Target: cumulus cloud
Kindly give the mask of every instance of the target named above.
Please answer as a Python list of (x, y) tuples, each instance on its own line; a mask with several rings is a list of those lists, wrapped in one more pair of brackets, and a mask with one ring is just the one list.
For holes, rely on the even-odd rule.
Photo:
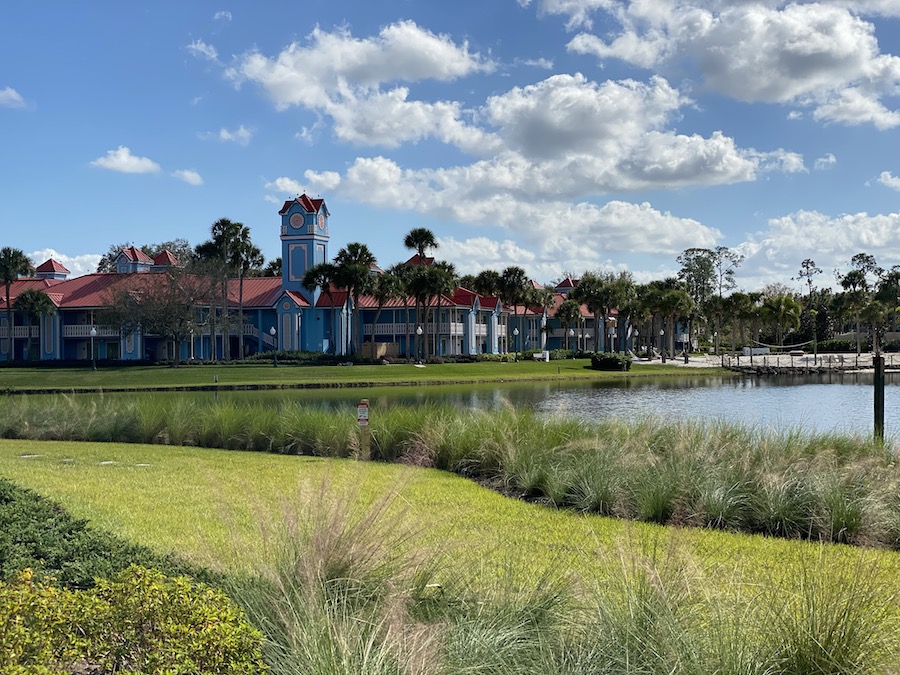
[(477, 147), (487, 136), (479, 130), (470, 128), (459, 105), (453, 102), (430, 103), (408, 99), (410, 91), (398, 83), (430, 80), (449, 81), (476, 73), (494, 71), (495, 63), (470, 51), (466, 43), (456, 44), (447, 36), (434, 34), (408, 20), (384, 27), (377, 36), (363, 39), (355, 38), (346, 31), (327, 32), (317, 27), (310, 35), (306, 45), (293, 43), (272, 58), (257, 52), (246, 54), (225, 74), (238, 85), (250, 82), (261, 86), (278, 109), (301, 106), (334, 118), (337, 137), (351, 142), (390, 147), (431, 136), (471, 149)]
[(847, 124), (872, 124), (881, 129), (900, 125), (900, 115), (885, 106), (883, 99), (900, 93), (900, 57), (881, 54), (872, 23), (863, 18), (853, 3), (726, 2), (695, 0), (679, 0), (667, 3), (644, 0), (627, 0), (608, 7), (600, 0), (571, 0), (570, 4), (585, 10), (603, 9), (620, 28), (607, 38), (584, 32), (574, 37), (568, 47), (571, 51), (604, 59), (617, 58), (645, 68), (663, 68), (689, 63), (697, 69), (706, 86), (743, 102), (791, 103), (812, 108), (816, 119)]
[(894, 177), (890, 171), (884, 171), (879, 175), (878, 182), (881, 184), (894, 190), (900, 191), (900, 177)]
[(273, 181), (265, 184), (265, 189), (279, 193), (298, 195), (304, 193), (305, 189), (299, 182), (287, 177), (279, 177)]
[(216, 48), (199, 39), (194, 41), (193, 41), (187, 46), (187, 50), (195, 56), (214, 62), (218, 60), (218, 54)]
[(73, 278), (87, 274), (94, 273), (102, 258), (102, 254), (91, 254), (69, 255), (59, 252), (51, 248), (44, 248), (27, 254), (36, 266), (52, 258), (60, 263), (70, 271), (69, 278)]
[(824, 270), (843, 268), (852, 256), (861, 251), (878, 251), (880, 260), (900, 260), (900, 213), (878, 214), (857, 213), (832, 216), (816, 211), (799, 211), (785, 216), (768, 220), (768, 229), (753, 234), (737, 249), (747, 257), (741, 268), (741, 275), (748, 288), (760, 287), (774, 278), (783, 279), (794, 275), (803, 259), (810, 257)]
[(26, 107), (26, 102), (19, 92), (8, 86), (0, 90), (0, 107), (15, 108), (22, 108)]
[(118, 172), (139, 174), (146, 173), (156, 173), (160, 171), (160, 166), (155, 162), (149, 158), (132, 155), (130, 149), (125, 146), (120, 146), (115, 150), (110, 150), (103, 156), (90, 162), (90, 165), (96, 167)]
[(826, 153), (825, 155), (815, 160), (814, 168), (818, 170), (822, 170), (827, 169), (837, 164), (837, 159), (835, 155), (831, 153)]
[(203, 180), (200, 174), (193, 170), (177, 170), (172, 173), (172, 175), (190, 185), (195, 186), (203, 185)]

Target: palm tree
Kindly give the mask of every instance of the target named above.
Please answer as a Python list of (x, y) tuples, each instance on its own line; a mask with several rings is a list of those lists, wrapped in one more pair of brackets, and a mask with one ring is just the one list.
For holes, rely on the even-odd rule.
[(414, 294), (410, 292), (411, 278), (416, 268), (404, 263), (398, 263), (389, 268), (388, 273), (397, 279), (400, 286), (400, 298), (403, 303), (405, 323), (404, 343), (405, 351), (407, 358), (411, 357), (410, 342), (409, 298)]
[(376, 263), (376, 258), (365, 244), (353, 242), (341, 249), (335, 258), (335, 281), (337, 286), (346, 289), (348, 294), (353, 300), (353, 321), (351, 337), (351, 350), (352, 354), (358, 354), (360, 330), (359, 321), (359, 297), (371, 289), (372, 281), (372, 268)]
[[(220, 286), (220, 298), (222, 310), (223, 340), (223, 358), (230, 361), (230, 345), (228, 323), (228, 303), (227, 290), (229, 273), (235, 266), (235, 259), (241, 246), (242, 231), (246, 227), (241, 223), (232, 221), (226, 218), (221, 218), (213, 223), (211, 227), (211, 238), (197, 246), (195, 251), (198, 258), (207, 263), (212, 274), (218, 274)], [(214, 321), (211, 321), (211, 341), (213, 346), (212, 353), (215, 358), (215, 334), (213, 329)]]
[(15, 310), (24, 314), (27, 318), (27, 323), (29, 329), (28, 351), (30, 355), (32, 351), (32, 340), (30, 327), (34, 318), (37, 324), (41, 317), (48, 316), (54, 314), (56, 310), (56, 306), (44, 292), (38, 289), (27, 289), (18, 296), (13, 304)]
[(377, 307), (375, 315), (372, 324), (372, 352), (371, 356), (375, 357), (376, 332), (380, 315), (384, 307), (388, 302), (406, 297), (401, 278), (389, 271), (379, 275), (375, 278), (373, 283), (372, 294), (376, 301)]
[(502, 277), (497, 271), (489, 269), (480, 271), (475, 277), (472, 290), (482, 296), (496, 297), (500, 294)]
[(452, 263), (441, 261), (431, 267), (432, 285), (433, 294), (437, 299), (437, 311), (433, 323), (434, 328), (433, 333), (434, 344), (433, 351), (436, 354), (438, 350), (440, 315), (442, 303), (442, 298), (453, 293), (457, 287), (458, 277), (455, 267)]
[(569, 342), (569, 330), (572, 323), (581, 318), (581, 304), (572, 299), (568, 298), (561, 303), (556, 312), (556, 318), (559, 320), (565, 336), (565, 344), (567, 351), (570, 347)]
[(851, 309), (855, 317), (855, 327), (857, 347), (857, 354), (861, 353), (860, 315), (869, 300), (869, 284), (863, 269), (852, 269), (840, 279), (841, 286), (845, 291), (846, 298)]
[(251, 242), (249, 227), (242, 225), (238, 233), (230, 262), (237, 269), (239, 281), (239, 332), (238, 336), (239, 342), (239, 358), (243, 360), (244, 352), (244, 337), (243, 326), (244, 322), (243, 305), (243, 299), (244, 279), (250, 270), (259, 269), (264, 263), (264, 257), (260, 249)]
[(335, 325), (334, 301), (332, 293), (332, 286), (334, 282), (336, 273), (336, 266), (330, 263), (319, 263), (307, 269), (303, 274), (301, 283), (305, 288), (314, 293), (317, 288), (329, 298), (330, 315), (329, 324), (329, 349), (333, 349), (336, 354), (336, 343), (334, 339), (334, 323)]
[[(511, 266), (504, 269), (501, 274), (500, 291), (500, 296), (505, 304), (513, 307), (514, 313), (514, 317), (518, 318), (518, 307), (526, 302), (531, 288), (526, 272), (521, 267), (515, 266)], [(507, 324), (507, 346), (509, 337), (508, 321)], [(518, 352), (518, 344), (513, 346)], [(522, 331), (521, 325), (518, 330)]]
[(435, 236), (432, 231), (426, 228), (413, 228), (404, 238), (403, 244), (408, 249), (415, 250), (420, 258), (424, 258), (428, 249), (437, 248), (437, 242)]
[(800, 327), (800, 316), (802, 309), (800, 304), (793, 296), (786, 294), (779, 294), (766, 299), (763, 304), (763, 311), (765, 315), (773, 321), (776, 331), (776, 338), (779, 346), (783, 346), (783, 336), (785, 327), (796, 329)]
[(5, 247), (0, 250), (0, 275), (5, 287), (5, 303), (7, 318), (7, 351), (10, 361), (14, 360), (13, 345), (13, 309), (10, 304), (11, 284), (21, 276), (27, 276), (34, 273), (34, 268), (30, 260), (23, 251), (9, 247)]

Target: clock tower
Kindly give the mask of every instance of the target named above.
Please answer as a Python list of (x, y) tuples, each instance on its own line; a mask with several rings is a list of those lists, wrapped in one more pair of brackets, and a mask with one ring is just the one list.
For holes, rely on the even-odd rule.
[(302, 285), (303, 274), (311, 267), (328, 261), (328, 218), (330, 214), (323, 199), (310, 197), (304, 194), (285, 202), (279, 213), (281, 217), (282, 267), (282, 289), (299, 293), (313, 306), (318, 298), (318, 291), (310, 291)]

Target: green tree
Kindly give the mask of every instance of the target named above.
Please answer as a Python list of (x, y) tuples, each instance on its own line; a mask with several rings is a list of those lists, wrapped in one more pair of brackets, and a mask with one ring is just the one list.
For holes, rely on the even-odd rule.
[(32, 262), (24, 252), (19, 249), (4, 246), (0, 251), (0, 276), (5, 286), (5, 304), (7, 319), (7, 351), (10, 361), (14, 360), (13, 345), (13, 309), (11, 305), (11, 284), (21, 276), (28, 276), (34, 273), (34, 268)]
[(372, 294), (377, 304), (376, 312), (372, 322), (372, 356), (375, 356), (376, 333), (380, 316), (386, 304), (392, 301), (402, 299), (406, 297), (401, 278), (399, 277), (390, 270), (386, 272), (378, 275), (374, 278), (372, 286)]
[[(524, 269), (517, 266), (509, 266), (501, 272), (500, 289), (500, 296), (504, 304), (513, 308), (514, 318), (518, 319), (518, 308), (525, 303), (532, 288)], [(507, 321), (507, 345), (510, 337), (509, 325)], [(518, 352), (518, 344), (513, 344), (514, 349)], [(519, 332), (523, 333), (523, 328), (519, 325)]]
[(499, 297), (501, 290), (502, 278), (500, 273), (494, 270), (487, 269), (481, 271), (475, 276), (472, 288), (475, 292), (482, 296), (491, 297)]
[[(336, 342), (334, 338), (335, 330), (335, 321), (334, 300), (332, 290), (336, 274), (336, 266), (331, 263), (319, 263), (309, 268), (304, 272), (301, 282), (304, 287), (314, 293), (317, 289), (329, 298), (329, 330), (328, 334), (329, 349), (336, 354)], [(313, 304), (315, 304), (315, 296), (313, 296)]]
[(163, 272), (151, 275), (135, 275), (108, 298), (104, 308), (104, 321), (117, 326), (126, 334), (138, 329), (145, 335), (158, 335), (172, 342), (174, 366), (178, 366), (180, 362), (180, 346), (198, 326), (198, 307), (208, 302), (210, 289), (208, 281), (200, 276), (188, 273), (178, 268), (169, 268)]
[(570, 349), (569, 338), (569, 331), (573, 323), (577, 321), (581, 318), (581, 304), (571, 298), (567, 298), (558, 306), (555, 317), (559, 320), (564, 333), (566, 349)]
[(417, 254), (420, 258), (424, 258), (428, 249), (437, 248), (437, 242), (435, 236), (432, 231), (426, 228), (413, 228), (404, 238), (403, 245), (408, 249), (415, 250)]
[(800, 318), (802, 309), (800, 304), (791, 294), (779, 294), (765, 298), (762, 308), (763, 314), (773, 322), (775, 328), (777, 344), (782, 347), (784, 343), (783, 337), (785, 328), (796, 329), (800, 327)]
[(359, 298), (370, 291), (373, 279), (372, 274), (372, 268), (377, 262), (375, 256), (365, 244), (353, 242), (341, 249), (335, 258), (335, 281), (337, 286), (346, 289), (353, 302), (353, 329), (351, 335), (351, 351), (354, 355), (359, 353), (359, 340), (361, 329), (359, 322)]
[[(27, 324), (30, 328), (33, 322), (38, 325), (42, 317), (53, 315), (56, 311), (56, 307), (47, 294), (41, 290), (37, 289), (27, 289), (20, 294), (16, 299), (13, 304), (15, 310), (25, 315)], [(33, 348), (31, 332), (29, 329), (28, 351), (30, 355), (33, 354)]]

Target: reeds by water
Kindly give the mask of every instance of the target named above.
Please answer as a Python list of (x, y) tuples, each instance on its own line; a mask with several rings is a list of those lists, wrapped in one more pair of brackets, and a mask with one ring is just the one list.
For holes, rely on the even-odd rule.
[[(900, 472), (890, 450), (864, 439), (830, 434), (817, 435), (793, 430), (780, 433), (715, 422), (670, 423), (652, 419), (632, 421), (611, 420), (592, 425), (565, 418), (546, 418), (525, 410), (465, 411), (426, 404), (418, 407), (386, 407), (371, 419), (372, 459), (434, 467), (478, 479), (510, 494), (554, 506), (623, 518), (832, 542), (900, 548)], [(0, 410), (0, 435), (7, 438), (162, 443), (333, 457), (360, 456), (359, 435), (352, 412), (341, 413), (321, 407), (287, 403), (276, 406), (231, 403), (195, 403), (185, 399), (85, 399), (63, 395), (51, 399), (7, 398)]]

